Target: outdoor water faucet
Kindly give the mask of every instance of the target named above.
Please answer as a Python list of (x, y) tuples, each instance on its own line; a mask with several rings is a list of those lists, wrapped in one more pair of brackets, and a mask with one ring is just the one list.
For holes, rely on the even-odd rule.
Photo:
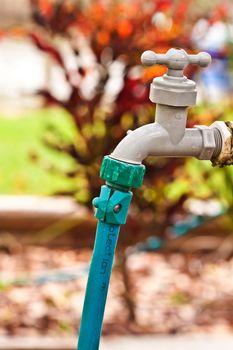
[(193, 128), (186, 128), (187, 116), (187, 107), (195, 105), (197, 92), (195, 82), (186, 78), (183, 74), (183, 70), (187, 64), (196, 64), (204, 68), (212, 61), (209, 53), (200, 53), (196, 55), (189, 55), (182, 49), (171, 49), (165, 54), (156, 54), (151, 51), (144, 52), (142, 56), (142, 63), (147, 66), (162, 64), (168, 67), (167, 73), (161, 77), (156, 77), (151, 84), (150, 93), (150, 100), (157, 104), (156, 109), (155, 122), (141, 127), (133, 131), (128, 131), (127, 135), (118, 145), (110, 156), (105, 156), (100, 171), (100, 177), (107, 182), (101, 188), (100, 196), (94, 199), (95, 215), (98, 220), (96, 236), (86, 291), (77, 350), (98, 350), (105, 306), (115, 250), (121, 225), (125, 223), (132, 196), (131, 188), (141, 187), (146, 167), (140, 163), (149, 155), (169, 157), (178, 157), (193, 156), (199, 159), (211, 160), (213, 164), (221, 166), (233, 164), (233, 122), (225, 123), (221, 121), (215, 122), (209, 126), (198, 125)]
[(133, 131), (129, 131), (127, 135), (118, 145), (110, 156), (115, 159), (134, 164), (140, 164), (148, 156), (180, 157), (193, 156), (199, 159), (206, 160), (210, 160), (215, 164), (224, 165), (224, 162), (232, 162), (232, 123), (227, 124), (221, 121), (214, 123), (208, 127), (203, 125), (199, 125), (192, 128), (186, 128), (187, 116), (187, 108), (196, 104), (196, 83), (185, 76), (183, 70), (189, 64), (194, 64), (205, 68), (211, 61), (211, 57), (207, 52), (202, 52), (195, 55), (189, 55), (182, 49), (169, 49), (166, 54), (157, 54), (152, 51), (146, 51), (142, 54), (141, 59), (144, 66), (152, 66), (156, 64), (165, 65), (168, 69), (167, 73), (160, 77), (154, 78), (150, 88), (150, 100), (156, 104), (155, 122), (150, 124), (145, 125)]

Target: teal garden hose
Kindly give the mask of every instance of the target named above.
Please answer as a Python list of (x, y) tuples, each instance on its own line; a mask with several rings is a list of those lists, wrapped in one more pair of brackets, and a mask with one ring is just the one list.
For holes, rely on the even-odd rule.
[(132, 197), (131, 187), (137, 187), (141, 186), (143, 180), (145, 169), (144, 165), (135, 165), (122, 162), (105, 156), (101, 169), (100, 176), (108, 183), (101, 188), (100, 197), (94, 199), (93, 204), (96, 209), (95, 215), (98, 220), (95, 242), (86, 290), (77, 350), (98, 350), (101, 333), (105, 306), (116, 246), (120, 229), (120, 225), (125, 223), (129, 207)]

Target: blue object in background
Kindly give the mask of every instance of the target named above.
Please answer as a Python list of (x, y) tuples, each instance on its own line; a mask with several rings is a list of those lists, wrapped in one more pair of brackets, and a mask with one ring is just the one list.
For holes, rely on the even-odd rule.
[(221, 99), (223, 97), (228, 95), (231, 90), (231, 83), (229, 74), (228, 59), (226, 58), (216, 58), (215, 60), (214, 58), (212, 63), (208, 68), (208, 69), (202, 71), (201, 74), (201, 78), (205, 87), (206, 91), (211, 99), (216, 101)]

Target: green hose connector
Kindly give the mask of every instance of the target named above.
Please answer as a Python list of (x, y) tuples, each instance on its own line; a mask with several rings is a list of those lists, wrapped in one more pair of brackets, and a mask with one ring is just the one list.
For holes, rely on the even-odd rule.
[(102, 186), (101, 189), (100, 197), (94, 198), (93, 205), (96, 209), (95, 217), (101, 221), (106, 221), (113, 224), (125, 224), (127, 216), (128, 210), (132, 197), (132, 192), (125, 192), (111, 189), (109, 186)]
[(96, 209), (95, 215), (98, 220), (95, 242), (86, 290), (78, 343), (77, 350), (98, 350), (100, 339), (105, 306), (108, 290), (116, 246), (120, 229), (120, 225), (125, 223), (129, 207), (132, 197), (132, 192), (128, 190), (132, 187), (137, 187), (141, 186), (145, 170), (145, 166), (141, 165), (128, 164), (109, 157), (105, 157), (101, 169), (101, 177), (107, 181), (107, 185), (101, 187), (100, 197), (93, 199), (93, 204)]
[(100, 173), (100, 177), (104, 180), (111, 186), (124, 189), (135, 188), (141, 187), (143, 180), (145, 172), (145, 166), (141, 165), (128, 163), (117, 160), (108, 156), (105, 156), (101, 168)]

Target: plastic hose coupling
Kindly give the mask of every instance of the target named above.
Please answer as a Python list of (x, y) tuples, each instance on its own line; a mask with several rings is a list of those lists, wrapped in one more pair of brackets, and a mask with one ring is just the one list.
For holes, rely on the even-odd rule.
[(114, 159), (108, 156), (105, 156), (100, 171), (101, 178), (105, 180), (107, 185), (101, 187), (100, 197), (94, 198), (93, 205), (96, 209), (95, 217), (100, 221), (112, 224), (125, 224), (129, 207), (132, 197), (132, 193), (128, 190), (133, 187), (135, 188), (141, 186), (145, 171), (145, 166), (141, 165), (131, 164)]
[(98, 220), (103, 221), (110, 224), (119, 224), (117, 225), (125, 224), (129, 207), (132, 197), (132, 192), (125, 192), (113, 189), (109, 187), (104, 185), (101, 189), (100, 197), (94, 198), (92, 203), (96, 210), (95, 216)]
[(141, 165), (128, 163), (117, 160), (108, 156), (105, 156), (101, 168), (100, 173), (100, 177), (105, 180), (107, 184), (113, 187), (118, 188), (125, 190), (132, 188), (139, 188), (142, 184), (145, 172), (145, 166)]

